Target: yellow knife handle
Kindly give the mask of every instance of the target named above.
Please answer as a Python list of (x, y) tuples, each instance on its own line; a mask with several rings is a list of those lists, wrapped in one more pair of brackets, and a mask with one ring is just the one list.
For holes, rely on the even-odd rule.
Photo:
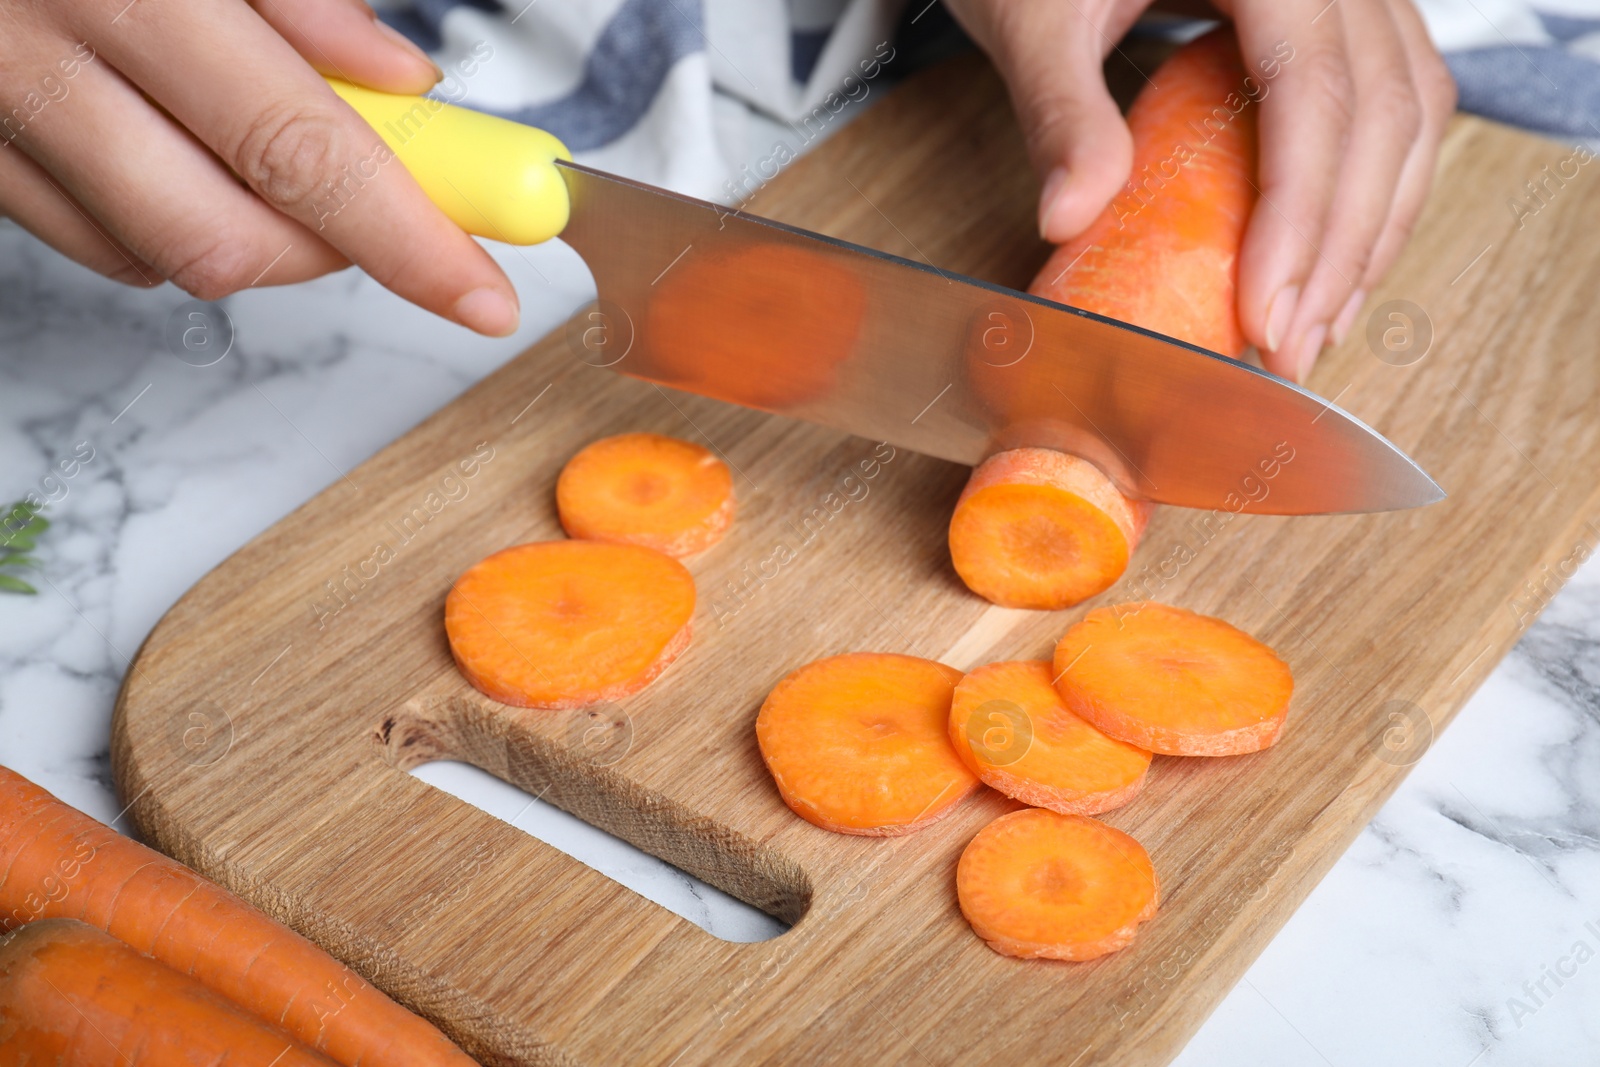
[(567, 224), (570, 208), (567, 188), (555, 165), (556, 159), (571, 161), (571, 154), (557, 137), (533, 127), (423, 97), (388, 94), (328, 77), (329, 85), (371, 125), (436, 205), (463, 230), (479, 236), (516, 245), (538, 244), (560, 234)]

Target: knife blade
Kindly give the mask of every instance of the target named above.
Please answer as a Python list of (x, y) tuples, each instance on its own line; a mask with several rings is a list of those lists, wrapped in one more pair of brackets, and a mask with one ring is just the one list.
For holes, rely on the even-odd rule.
[[(380, 133), (436, 202), (471, 233), (528, 243), (559, 233), (594, 274), (599, 299), (572, 326), (573, 351), (586, 363), (669, 387), (824, 425), (969, 466), (1002, 449), (1033, 445), (1067, 451), (1093, 462), (1131, 496), (1179, 506), (1267, 514), (1371, 512), (1423, 505), (1444, 498), (1441, 488), (1397, 446), (1337, 405), (1260, 369), (1126, 323), (572, 163), (555, 138), (516, 123), (438, 103), (375, 93), (334, 85)], [(538, 224), (522, 227), (534, 205)]]
[(1136, 327), (922, 264), (633, 182), (578, 164), (559, 162), (572, 207), (562, 238), (582, 256), (596, 278), (600, 301), (587, 314), (577, 350), (587, 362), (672, 387), (812, 422), (972, 466), (999, 449), (1028, 445), (1071, 451), (1098, 465), (1128, 494), (1167, 504), (1281, 514), (1390, 510), (1431, 502), (1443, 495), (1433, 480), (1391, 442), (1336, 406), (1263, 370)]

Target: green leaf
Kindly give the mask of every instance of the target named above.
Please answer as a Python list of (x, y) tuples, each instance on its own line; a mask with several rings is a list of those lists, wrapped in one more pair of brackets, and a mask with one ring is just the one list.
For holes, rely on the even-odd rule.
[[(37, 537), (50, 526), (50, 522), (39, 514), (40, 506), (22, 500), (6, 509), (0, 515), (0, 568), (24, 568), (37, 566), (39, 561), (26, 553), (35, 548)], [(37, 590), (29, 583), (12, 575), (0, 573), (0, 590), (24, 594), (36, 594)]]
[(37, 509), (25, 504), (17, 504), (7, 511), (4, 517), (0, 519), (0, 547), (23, 548), (31, 548), (34, 539), (50, 525), (48, 520), (37, 514)]
[(5, 591), (22, 594), (36, 595), (37, 591), (33, 586), (22, 580), (9, 575), (0, 574), (0, 591)]

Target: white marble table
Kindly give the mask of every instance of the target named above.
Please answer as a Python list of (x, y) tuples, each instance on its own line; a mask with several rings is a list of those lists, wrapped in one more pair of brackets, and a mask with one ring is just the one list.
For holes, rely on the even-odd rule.
[[(0, 596), (0, 760), (100, 819), (119, 819), (107, 758), (111, 707), (128, 659), (160, 616), (193, 582), (256, 534), (515, 353), (592, 295), (585, 270), (563, 247), (495, 251), (524, 296), (527, 323), (514, 339), (483, 341), (403, 304), (354, 271), (287, 289), (249, 292), (224, 302), (237, 334), (231, 353), (211, 367), (195, 367), (173, 356), (163, 336), (169, 316), (187, 297), (170, 288), (140, 294), (97, 279), (0, 223), (0, 500), (34, 490), (62, 459), (94, 450), (72, 479), (44, 487), (56, 494), (37, 597)], [(1423, 1065), (1574, 1064), (1600, 1060), (1600, 877), (1600, 565), (1591, 560), (1449, 728), (1181, 1055), (1180, 1065)], [(747, 941), (776, 933), (772, 920), (472, 768), (438, 764), (419, 772), (725, 937)]]

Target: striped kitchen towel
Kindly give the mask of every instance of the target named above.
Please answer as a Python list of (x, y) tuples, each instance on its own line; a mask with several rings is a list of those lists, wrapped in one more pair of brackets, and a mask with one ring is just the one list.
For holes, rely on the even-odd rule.
[[(847, 121), (852, 112), (910, 66), (903, 39), (910, 30), (960, 34), (934, 0), (773, 0), (374, 0), (383, 18), (431, 52), (446, 74), (435, 96), (539, 126), (559, 136), (585, 163), (706, 199), (731, 203), (751, 193), (780, 167)], [(1462, 109), (1554, 135), (1600, 142), (1600, 0), (1418, 0), (1427, 27), (1458, 81)]]
[(561, 138), (581, 162), (698, 197), (727, 203), (742, 198), (762, 179), (750, 168), (751, 161), (792, 158), (836, 128), (869, 97), (882, 91), (898, 52), (893, 37), (905, 0), (394, 0), (377, 4), (382, 18), (428, 50), (446, 74), (434, 96), (538, 126)]
[(1431, 35), (1457, 80), (1461, 109), (1547, 134), (1589, 142), (1600, 141), (1600, 0), (1539, 0), (1535, 4), (1511, 0), (1419, 0), (1418, 4)]

